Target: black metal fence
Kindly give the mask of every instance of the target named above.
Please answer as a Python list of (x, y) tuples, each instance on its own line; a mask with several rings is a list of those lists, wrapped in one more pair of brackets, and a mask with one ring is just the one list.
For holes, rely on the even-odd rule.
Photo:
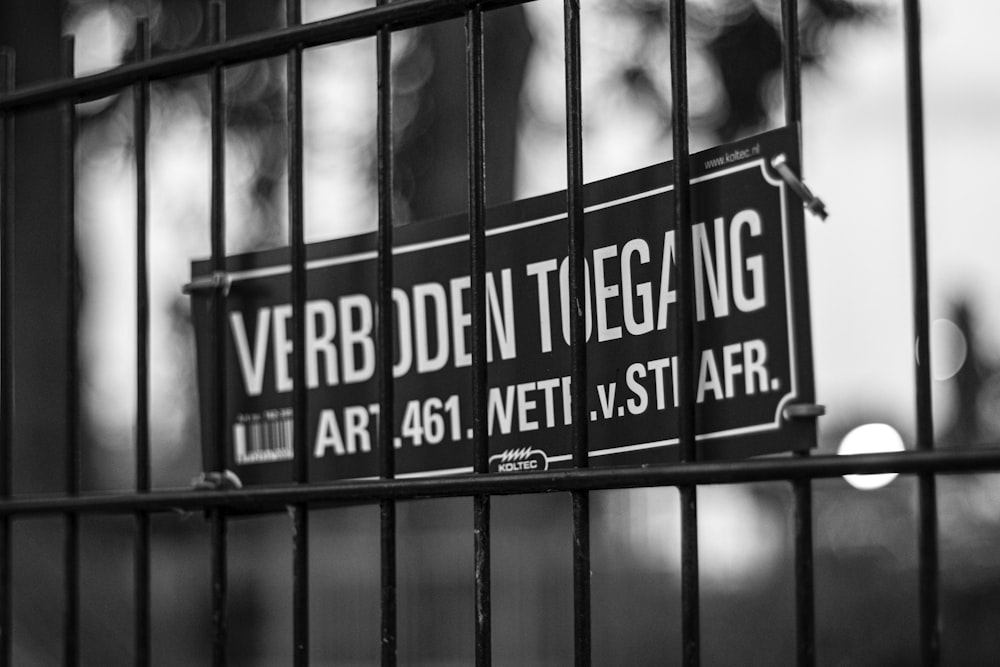
[[(64, 652), (66, 665), (80, 661), (80, 519), (95, 514), (134, 516), (134, 648), (136, 665), (151, 662), (151, 516), (177, 510), (204, 511), (211, 528), (212, 664), (226, 664), (231, 603), (227, 595), (231, 513), (289, 511), (293, 530), (293, 620), (288, 652), (297, 666), (310, 662), (310, 514), (315, 508), (357, 503), (379, 505), (381, 545), (381, 661), (386, 666), (397, 662), (397, 556), (397, 503), (409, 499), (467, 497), (473, 500), (475, 620), (475, 664), (491, 664), (491, 499), (498, 495), (558, 493), (572, 498), (573, 663), (590, 665), (592, 652), (590, 491), (667, 485), (680, 490), (682, 570), (680, 609), (683, 665), (699, 664), (701, 652), (697, 491), (701, 485), (775, 481), (791, 486), (794, 505), (795, 640), (798, 665), (816, 663), (812, 480), (852, 473), (900, 472), (919, 479), (919, 642), (924, 665), (940, 663), (940, 619), (936, 475), (1000, 469), (1000, 449), (935, 451), (929, 364), (916, 365), (917, 452), (850, 457), (794, 456), (735, 462), (695, 461), (693, 393), (681, 392), (679, 464), (637, 468), (589, 469), (585, 400), (573, 400), (574, 469), (507, 476), (488, 473), (486, 417), (485, 183), (484, 26), (490, 10), (514, 3), (507, 0), (402, 0), (303, 26), (297, 0), (288, 0), (286, 27), (239, 39), (225, 38), (222, 1), (210, 3), (210, 44), (151, 59), (147, 23), (139, 22), (135, 62), (96, 75), (74, 78), (69, 57), (61, 80), (24, 87), (14, 86), (12, 53), (0, 56), (0, 167), (0, 206), (2, 375), (0, 382), (0, 661), (12, 661), (12, 526), (44, 516), (64, 517), (64, 600), (50, 602), (64, 608)], [(303, 216), (302, 54), (312, 47), (368, 37), (377, 40), (378, 111), (379, 297), (378, 347), (381, 414), (393, 414), (391, 287), (393, 283), (393, 179), (391, 54), (394, 32), (464, 16), (466, 43), (468, 168), (474, 348), (474, 474), (438, 479), (395, 479), (391, 432), (379, 433), (381, 479), (307, 484), (305, 355), (294, 353), (296, 484), (258, 489), (153, 490), (150, 483), (147, 140), (150, 80), (206, 72), (211, 82), (211, 242), (213, 267), (225, 271), (226, 215), (224, 208), (224, 68), (277, 55), (287, 58), (290, 232), (294, 340), (304, 343), (305, 266)], [(65, 492), (38, 496), (13, 495), (11, 450), (17, 403), (35, 398), (15, 395), (13, 331), (18, 312), (14, 297), (13, 208), (16, 204), (14, 139), (19, 113), (52, 105), (61, 109), (69, 191), (63, 193), (67, 251), (66, 281), (75, 280), (73, 189), (74, 104), (133, 88), (137, 228), (137, 401), (135, 490), (127, 494), (80, 493), (77, 304), (72, 295), (62, 307), (68, 311), (66, 403)], [(917, 0), (905, 0), (906, 70), (912, 206), (912, 300), (919, 359), (930, 358), (919, 8)], [(581, 293), (584, 269), (580, 6), (576, 0), (564, 1), (570, 289)], [(688, 104), (684, 1), (669, 3), (673, 116), (675, 213), (678, 220), (689, 219)], [(796, 0), (781, 0), (786, 124), (793, 126), (802, 120)], [(225, 417), (224, 289), (214, 290), (215, 422), (203, 425), (218, 437)], [(583, 387), (587, 372), (582, 311), (572, 317), (572, 386)], [(692, 300), (680, 297), (679, 349), (693, 349)], [(691, 294), (691, 259), (679, 253), (680, 295)], [(694, 387), (693, 360), (681, 354), (681, 387)], [(682, 235), (679, 248), (691, 247)]]

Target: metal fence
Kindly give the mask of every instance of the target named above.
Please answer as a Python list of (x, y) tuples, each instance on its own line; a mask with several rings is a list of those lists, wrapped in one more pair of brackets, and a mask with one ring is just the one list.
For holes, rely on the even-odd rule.
[[(695, 461), (693, 390), (680, 393), (680, 462), (670, 466), (588, 469), (586, 402), (573, 397), (573, 470), (510, 475), (489, 474), (486, 428), (485, 174), (484, 25), (490, 11), (517, 0), (402, 0), (318, 22), (302, 25), (298, 0), (288, 0), (286, 27), (230, 41), (224, 34), (223, 2), (210, 4), (210, 44), (151, 59), (147, 23), (139, 22), (136, 61), (103, 73), (74, 79), (71, 58), (66, 58), (64, 79), (25, 87), (14, 86), (12, 53), (0, 57), (0, 148), (2, 171), (0, 206), (2, 375), (0, 382), (0, 662), (12, 661), (12, 525), (44, 516), (64, 517), (64, 649), (66, 665), (80, 660), (80, 519), (95, 514), (134, 516), (134, 640), (136, 665), (151, 662), (151, 516), (180, 509), (205, 512), (211, 527), (212, 664), (227, 664), (229, 525), (232, 513), (290, 511), (293, 528), (293, 633), (286, 641), (295, 665), (308, 664), (310, 652), (309, 512), (317, 507), (364, 503), (380, 507), (381, 563), (381, 660), (387, 666), (397, 662), (397, 557), (396, 503), (417, 498), (469, 497), (474, 504), (474, 569), (468, 573), (475, 586), (475, 664), (491, 664), (491, 498), (499, 495), (557, 493), (572, 497), (572, 559), (574, 664), (590, 665), (592, 643), (590, 517), (590, 491), (643, 487), (675, 487), (680, 491), (682, 568), (681, 608), (682, 664), (698, 665), (701, 653), (698, 530), (698, 490), (700, 485), (774, 481), (790, 485), (794, 502), (795, 639), (798, 665), (815, 664), (812, 480), (852, 473), (900, 472), (919, 479), (919, 642), (924, 665), (940, 663), (938, 531), (935, 483), (938, 474), (1000, 469), (1000, 449), (935, 451), (929, 364), (916, 365), (917, 452), (849, 457), (800, 455), (735, 462)], [(302, 54), (308, 48), (372, 36), (377, 40), (378, 112), (378, 312), (392, 313), (393, 180), (391, 55), (394, 32), (464, 16), (466, 45), (468, 168), (473, 318), (475, 474), (435, 479), (395, 479), (391, 432), (379, 432), (381, 479), (307, 484), (305, 355), (294, 353), (296, 484), (256, 489), (153, 490), (150, 483), (148, 270), (146, 148), (150, 80), (205, 73), (211, 81), (211, 242), (213, 267), (225, 272), (226, 212), (224, 208), (224, 69), (232, 65), (275, 56), (287, 57), (290, 220), (294, 340), (304, 343), (305, 261), (303, 206)], [(15, 203), (13, 138), (19, 113), (55, 104), (61, 109), (69, 191), (65, 192), (66, 244), (74, 243), (72, 154), (75, 138), (74, 104), (130, 88), (134, 89), (137, 235), (137, 420), (135, 488), (131, 494), (80, 493), (77, 307), (73, 298), (61, 306), (68, 312), (67, 422), (70, 436), (65, 445), (65, 492), (38, 496), (13, 495), (11, 448), (16, 403), (33, 397), (15, 396), (13, 330), (18, 311), (14, 301), (13, 207)], [(912, 300), (919, 358), (930, 358), (920, 28), (918, 0), (903, 1), (912, 218)], [(582, 292), (584, 262), (580, 8), (576, 0), (564, 1), (570, 281), (574, 293)], [(676, 220), (689, 219), (688, 104), (684, 1), (669, 3)], [(801, 119), (797, 2), (781, 0), (786, 124), (794, 127)], [(215, 422), (205, 425), (218, 439), (225, 415), (225, 294), (220, 285), (214, 292)], [(380, 414), (393, 414), (391, 318), (383, 315), (378, 325)], [(679, 349), (693, 348), (692, 259), (680, 252)], [(587, 372), (582, 311), (572, 317), (572, 386), (583, 387)], [(693, 360), (681, 354), (681, 387), (694, 388)], [(68, 251), (65, 279), (76, 280), (75, 253)], [(690, 247), (687, 226), (678, 224), (679, 248)]]

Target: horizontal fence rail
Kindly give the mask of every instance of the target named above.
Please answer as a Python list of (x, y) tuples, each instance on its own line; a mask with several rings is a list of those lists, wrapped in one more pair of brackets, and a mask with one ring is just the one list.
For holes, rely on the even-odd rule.
[(146, 494), (83, 494), (71, 499), (61, 495), (40, 497), (16, 497), (0, 504), (0, 516), (37, 515), (64, 513), (88, 514), (142, 512), (180, 512), (219, 508), (237, 511), (284, 511), (286, 505), (298, 503), (329, 505), (366, 503), (382, 499), (401, 501), (406, 500), (473, 496), (477, 494), (505, 495), (692, 485), (730, 484), (834, 478), (846, 475), (891, 473), (910, 474), (963, 474), (1000, 471), (1000, 447), (967, 450), (764, 459), (735, 462), (703, 462), (636, 468), (614, 468), (520, 473), (516, 475), (460, 476), (424, 479), (373, 480), (314, 483), (307, 486), (280, 486), (220, 491), (199, 490), (157, 491)]
[(529, 0), (404, 0), (312, 23), (271, 30), (214, 44), (194, 47), (181, 51), (122, 66), (97, 74), (27, 86), (0, 97), (0, 110), (15, 110), (66, 100), (84, 102), (115, 93), (139, 81), (204, 73), (213, 66), (228, 66), (287, 54), (292, 49), (320, 46), (376, 36), (380, 30), (400, 31), (463, 16), (468, 11), (474, 8), (489, 10), (520, 4)]

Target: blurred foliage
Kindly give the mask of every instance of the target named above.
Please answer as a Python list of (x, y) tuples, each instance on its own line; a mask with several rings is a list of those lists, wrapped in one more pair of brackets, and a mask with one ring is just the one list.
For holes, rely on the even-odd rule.
[[(708, 131), (725, 141), (760, 130), (782, 99), (773, 93), (775, 79), (780, 81), (782, 61), (781, 8), (778, 0), (709, 0), (688, 2), (688, 59), (711, 81), (699, 83), (697, 72), (690, 73), (691, 125)], [(669, 5), (653, 0), (602, 0), (604, 11), (633, 25), (630, 32), (638, 36), (636, 40), (622, 43), (619, 67), (621, 82), (638, 103), (653, 106), (665, 123), (664, 132), (670, 132), (671, 105), (669, 76), (665, 72), (664, 54), (669, 53)], [(836, 29), (884, 21), (887, 16), (885, 9), (852, 0), (802, 0), (799, 12), (801, 61), (804, 68), (820, 68), (831, 54), (830, 37)]]
[[(689, 0), (687, 4), (690, 111), (692, 126), (725, 141), (763, 129), (781, 106), (781, 9), (779, 0)], [(465, 93), (461, 62), (463, 51), (460, 25), (422, 28), (408, 39), (397, 40), (404, 54), (395, 60), (394, 88), (396, 93), (397, 181), (405, 211), (412, 207), (415, 218), (457, 208), (454, 204), (435, 209), (434, 200), (461, 201), (439, 174), (462, 164), (447, 152), (461, 153)], [(648, 108), (662, 120), (662, 133), (670, 133), (671, 103), (669, 72), (669, 6), (667, 0), (596, 0), (584, 9), (584, 21), (601, 22), (608, 19), (619, 27), (606, 46), (609, 65), (600, 85), (606, 88), (594, 101), (620, 87), (635, 104)], [(231, 131), (255, 134), (260, 149), (253, 194), (263, 210), (274, 211), (285, 161), (283, 60), (272, 58), (227, 70), (227, 123)], [(532, 48), (518, 8), (492, 14), (486, 24), (491, 106), (499, 109), (487, 125), (489, 174), (497, 183), (488, 193), (510, 194), (517, 109), (504, 100), (520, 94), (526, 59), (510, 53), (526, 54)], [(67, 21), (70, 25), (98, 8), (113, 15), (130, 36), (119, 59), (131, 61), (131, 29), (135, 17), (150, 15), (153, 55), (185, 49), (206, 42), (206, 0), (70, 0)], [(887, 21), (888, 9), (862, 0), (800, 0), (799, 9), (801, 63), (804, 69), (822, 69), (831, 52), (831, 35), (838, 29)], [(246, 0), (229, 6), (227, 36), (236, 37), (283, 24), (283, 3), (278, 0)], [(207, 115), (207, 98), (198, 77), (168, 79), (158, 84), (163, 92), (185, 93), (197, 88)], [(99, 124), (120, 113), (122, 98), (87, 119)], [(361, 171), (373, 178), (374, 171), (367, 165)], [(504, 87), (504, 97), (492, 93), (499, 86)]]

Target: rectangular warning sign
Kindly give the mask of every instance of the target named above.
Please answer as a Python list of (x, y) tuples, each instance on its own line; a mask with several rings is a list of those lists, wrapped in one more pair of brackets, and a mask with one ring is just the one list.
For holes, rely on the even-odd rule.
[[(587, 385), (579, 391), (587, 402), (591, 465), (645, 464), (675, 460), (678, 445), (678, 355), (695, 355), (697, 457), (730, 458), (814, 447), (815, 423), (785, 418), (788, 405), (814, 402), (802, 205), (770, 166), (770, 160), (783, 153), (793, 168), (799, 166), (795, 133), (785, 128), (692, 156), (690, 248), (678, 245), (669, 162), (585, 186)], [(492, 470), (502, 472), (568, 467), (572, 464), (570, 358), (566, 196), (558, 193), (501, 205), (487, 212), (486, 281), (489, 440)], [(394, 229), (394, 367), (396, 406), (392, 421), (399, 476), (472, 472), (471, 313), (467, 216), (458, 216)], [(374, 233), (308, 245), (305, 343), (310, 481), (377, 476), (376, 237)], [(226, 464), (245, 484), (292, 482), (292, 353), (289, 252), (287, 248), (227, 258), (232, 288), (226, 301), (227, 423), (223, 427)], [(677, 350), (678, 255), (689, 255), (694, 275), (695, 350)], [(193, 296), (203, 419), (211, 417), (204, 394), (210, 388), (208, 337), (211, 299), (204, 293)], [(194, 279), (212, 274), (208, 261), (193, 263)], [(208, 462), (217, 443), (204, 442)]]

